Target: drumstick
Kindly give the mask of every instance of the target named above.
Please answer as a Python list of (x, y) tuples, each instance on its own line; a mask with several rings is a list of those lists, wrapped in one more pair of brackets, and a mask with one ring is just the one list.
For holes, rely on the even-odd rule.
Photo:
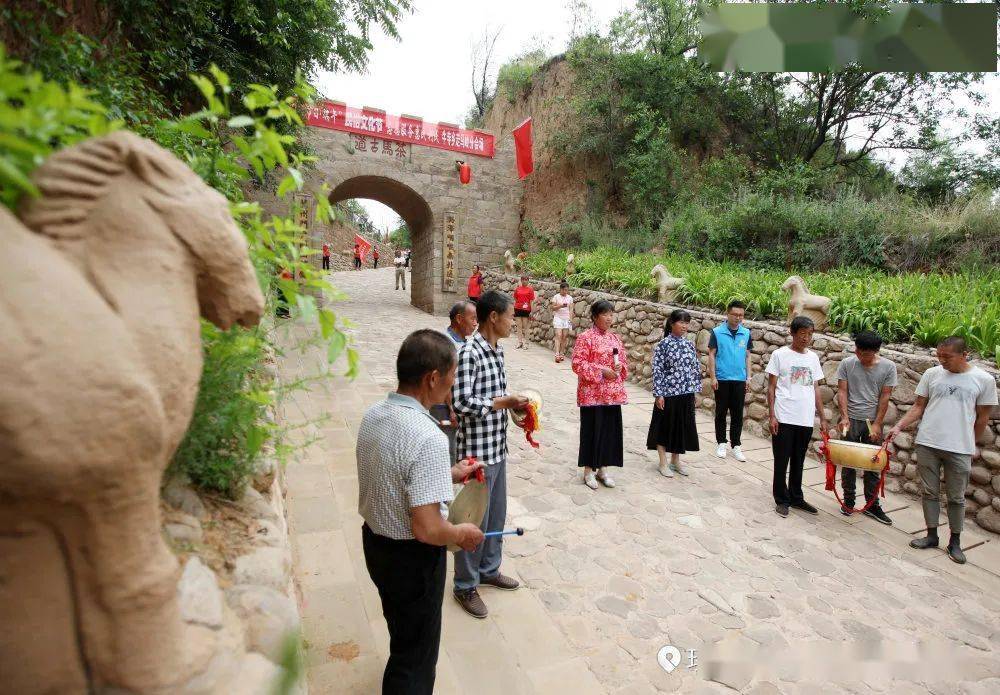
[(869, 437), (871, 438), (873, 435), (873, 428), (870, 420), (866, 419), (867, 428), (868, 428)]
[(484, 533), (484, 537), (492, 537), (508, 535), (513, 535), (524, 536), (524, 529), (520, 527), (517, 528), (512, 530), (498, 531), (493, 531)]

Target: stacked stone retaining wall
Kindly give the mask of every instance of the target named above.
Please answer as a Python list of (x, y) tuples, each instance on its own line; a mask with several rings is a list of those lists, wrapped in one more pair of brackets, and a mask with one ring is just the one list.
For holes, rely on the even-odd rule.
[[(652, 382), (651, 352), (663, 335), (666, 318), (676, 306), (573, 287), (571, 293), (574, 299), (573, 336), (590, 327), (589, 307), (598, 299), (610, 300), (615, 306), (615, 331), (620, 335), (626, 347), (631, 367), (629, 380), (651, 390)], [(1000, 414), (995, 412), (982, 441), (982, 457), (974, 462), (966, 502), (967, 515), (987, 530), (1000, 534)], [(765, 438), (769, 436), (764, 369), (771, 353), (791, 341), (787, 326), (774, 322), (745, 321), (751, 332), (752, 383), (746, 397), (745, 429)], [(915, 388), (923, 372), (938, 363), (931, 351), (911, 346), (886, 346), (880, 354), (898, 365), (899, 384), (894, 390), (886, 418), (887, 426), (894, 424), (915, 401)], [(887, 485), (888, 489), (920, 495), (920, 487), (913, 450), (913, 433), (912, 429), (897, 437)], [(558, 291), (558, 283), (532, 280), (537, 296), (532, 315), (529, 338), (534, 342), (553, 347), (554, 338), (550, 300)], [(835, 375), (840, 362), (854, 351), (853, 344), (848, 337), (816, 332), (811, 348), (819, 355), (827, 384), (835, 384)], [(692, 315), (688, 333), (694, 341), (702, 364), (707, 365), (710, 330), (726, 320), (723, 315), (682, 306)], [(485, 287), (511, 293), (518, 282), (517, 278), (491, 269), (485, 273)], [(835, 422), (839, 417), (834, 386), (823, 385), (821, 391), (828, 421)], [(711, 411), (714, 407), (713, 391), (706, 375), (697, 402), (700, 407)], [(976, 363), (1000, 382), (1000, 373), (985, 361)], [(818, 426), (813, 439), (819, 438)]]

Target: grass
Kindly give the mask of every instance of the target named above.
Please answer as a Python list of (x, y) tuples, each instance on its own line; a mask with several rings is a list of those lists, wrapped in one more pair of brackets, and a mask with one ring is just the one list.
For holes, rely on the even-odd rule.
[[(896, 342), (912, 341), (929, 347), (951, 334), (965, 337), (971, 349), (985, 356), (997, 356), (1000, 349), (1000, 269), (951, 273), (888, 273), (867, 269), (842, 268), (825, 273), (799, 271), (812, 293), (828, 296), (833, 300), (830, 319), (834, 327), (851, 333), (866, 329), (876, 330), (886, 340)], [(780, 286), (790, 273), (778, 269), (749, 267), (734, 263), (708, 261), (682, 255), (632, 254), (617, 248), (602, 247), (590, 252), (576, 252), (576, 273), (568, 278), (570, 284), (648, 299), (656, 298), (656, 285), (648, 273), (656, 263), (663, 263), (674, 276), (686, 278), (679, 295), (687, 303), (722, 310), (735, 298), (747, 303), (749, 316), (759, 318), (782, 318), (786, 315), (787, 295)], [(528, 272), (535, 276), (563, 278), (567, 251), (553, 250), (534, 254), (526, 260)]]

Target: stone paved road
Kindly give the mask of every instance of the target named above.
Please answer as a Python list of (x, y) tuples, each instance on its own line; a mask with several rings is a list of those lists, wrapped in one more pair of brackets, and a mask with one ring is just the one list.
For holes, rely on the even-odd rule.
[[(505, 570), (520, 577), (526, 587), (514, 593), (482, 591), (492, 613), (484, 622), (465, 616), (447, 593), (437, 693), (616, 693), (693, 692), (806, 693), (1000, 693), (1000, 541), (967, 531), (970, 564), (959, 568), (941, 552), (908, 549), (909, 534), (923, 527), (918, 503), (898, 496), (885, 501), (897, 525), (889, 529), (862, 517), (843, 518), (822, 486), (822, 469), (815, 465), (806, 472), (807, 498), (822, 510), (819, 516), (776, 517), (770, 498), (770, 443), (753, 437), (745, 441), (749, 462), (715, 459), (709, 417), (698, 414), (703, 452), (689, 457), (690, 478), (664, 479), (655, 472), (655, 454), (643, 449), (652, 395), (629, 385), (631, 404), (625, 408), (626, 463), (615, 490), (584, 488), (575, 465), (578, 435), (574, 377), (567, 362), (556, 366), (542, 347), (519, 351), (506, 344), (511, 389), (533, 386), (546, 395), (540, 453), (530, 449), (517, 429), (511, 429), (509, 526), (522, 525), (530, 532), (505, 544)], [(445, 324), (409, 306), (407, 295), (392, 290), (392, 270), (333, 274), (333, 281), (349, 295), (334, 308), (355, 322), (354, 340), (364, 359), (362, 373), (353, 383), (334, 376), (290, 400), (284, 412), (288, 423), (329, 416), (297, 433), (299, 440), (316, 439), (288, 469), (288, 504), (305, 632), (309, 681), (313, 693), (375, 693), (387, 652), (387, 636), (377, 597), (364, 568), (356, 503), (354, 435), (364, 409), (394, 387), (394, 359), (399, 343), (411, 330)], [(281, 364), (285, 378), (317, 373), (322, 357), (316, 348), (287, 353)], [(657, 664), (657, 650), (671, 643), (685, 655), (680, 667), (669, 674)], [(928, 656), (918, 660), (917, 639), (931, 640)], [(691, 649), (697, 650), (697, 666), (687, 669)]]

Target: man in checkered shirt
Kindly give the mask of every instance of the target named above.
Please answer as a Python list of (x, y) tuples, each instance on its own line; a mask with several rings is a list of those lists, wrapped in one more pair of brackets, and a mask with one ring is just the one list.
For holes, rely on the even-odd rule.
[(450, 338), (434, 330), (420, 330), (405, 338), (397, 357), (398, 390), (367, 410), (358, 431), (356, 452), (359, 484), (359, 512), (364, 519), (362, 542), (367, 569), (379, 593), (390, 636), (390, 653), (383, 679), (382, 693), (432, 695), (440, 641), (442, 603), (446, 579), (446, 545), (453, 544), (472, 551), (483, 541), (483, 532), (473, 524), (450, 524), (443, 505), (453, 499), (452, 483), (463, 480), (483, 464), (451, 463), (447, 438), (427, 409), (449, 397), (456, 372), (456, 350)]
[[(459, 350), (457, 374), (452, 392), (453, 408), (458, 417), (457, 450), (459, 460), (471, 456), (486, 465), (486, 482), (489, 492), (488, 505), (481, 529), (485, 531), (502, 531), (506, 515), (506, 469), (508, 409), (523, 410), (527, 404), (527, 399), (508, 395), (503, 353), (499, 340), (510, 336), (513, 325), (513, 302), (510, 296), (496, 291), (489, 291), (482, 296), (476, 306), (479, 328)], [(489, 611), (477, 591), (480, 584), (506, 590), (515, 590), (519, 585), (517, 581), (500, 573), (502, 557), (502, 536), (489, 537), (475, 551), (455, 553), (455, 598), (466, 611), (477, 618), (485, 618)]]

